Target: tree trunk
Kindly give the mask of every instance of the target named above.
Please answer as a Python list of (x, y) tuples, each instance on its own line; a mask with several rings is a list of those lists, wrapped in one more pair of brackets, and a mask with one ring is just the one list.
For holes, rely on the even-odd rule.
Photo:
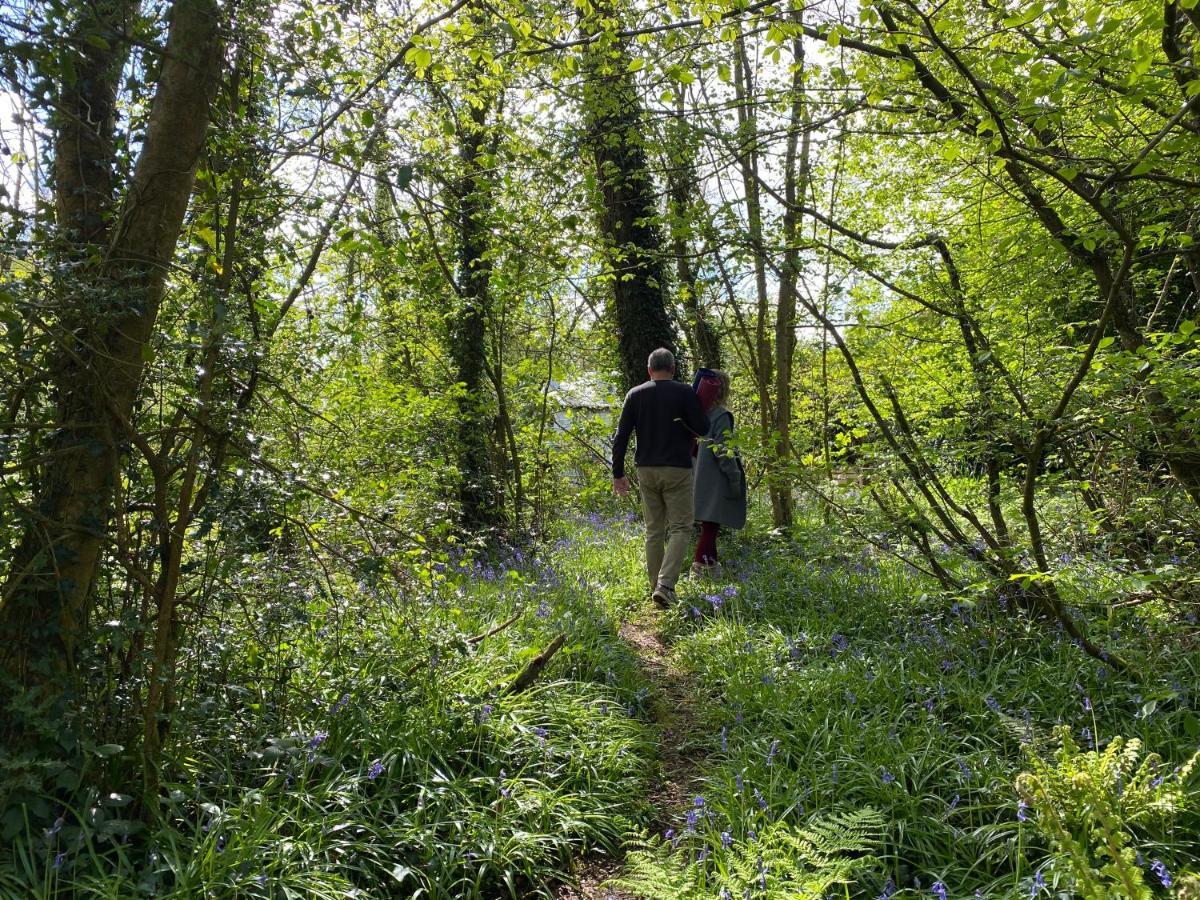
[[(65, 296), (62, 320), (72, 331), (62, 360), (54, 367), (59, 404), (50, 452), (57, 462), (35, 484), (35, 511), (9, 569), (0, 607), (0, 633), (5, 634), (0, 666), (19, 685), (62, 689), (62, 675), (70, 672), (85, 631), (101, 551), (109, 533), (115, 487), (149, 345), (208, 126), (210, 103), (218, 80), (220, 15), (214, 0), (176, 0), (159, 82), (140, 155), (105, 257)], [(96, 170), (111, 165), (111, 159), (93, 160)]]
[[(799, 274), (799, 215), (796, 204), (807, 194), (811, 175), (811, 132), (806, 114), (804, 88), (804, 37), (798, 36), (793, 39), (793, 61), (790, 117), (784, 164), (784, 193), (786, 202), (782, 223), (783, 256), (775, 323), (775, 417), (774, 454), (777, 470), (787, 464), (791, 457), (792, 382), (797, 304), (796, 297)], [(771, 490), (773, 524), (777, 527), (789, 527), (793, 524), (794, 504), (790, 486), (784, 478), (776, 477)], [(793, 10), (792, 19), (802, 23), (802, 10)]]
[[(645, 380), (648, 355), (659, 346), (678, 352), (677, 331), (668, 312), (654, 186), (647, 164), (642, 109), (633, 75), (629, 71), (630, 56), (622, 39), (609, 32), (598, 35), (583, 47), (584, 93), (584, 117), (588, 143), (596, 163), (600, 206), (599, 224), (609, 276), (613, 284), (612, 309), (624, 386), (629, 388)], [(611, 19), (612, 13), (600, 3), (594, 12), (583, 17), (583, 28), (591, 35), (600, 31), (603, 18)]]
[(694, 230), (697, 210), (705, 202), (699, 188), (695, 164), (695, 151), (684, 117), (684, 97), (681, 91), (677, 99), (677, 118), (668, 126), (667, 183), (670, 218), (671, 249), (676, 261), (677, 286), (681, 303), (687, 317), (686, 327), (695, 363), (720, 370), (722, 362), (718, 333), (702, 304), (702, 283), (692, 262), (692, 245), (689, 239)]
[(486, 327), (491, 307), (488, 206), (490, 202), (490, 175), (484, 172), (480, 159), (486, 148), (488, 107), (471, 105), (468, 120), (462, 126), (460, 141), (460, 160), (463, 170), (459, 193), (459, 263), (458, 286), (461, 312), (454, 327), (451, 344), (457, 379), (465, 391), (461, 400), (458, 439), (460, 466), (460, 502), (463, 525), (472, 530), (497, 525), (501, 512), (498, 490), (490, 458), (488, 437), (490, 416), (484, 394), (487, 369)]

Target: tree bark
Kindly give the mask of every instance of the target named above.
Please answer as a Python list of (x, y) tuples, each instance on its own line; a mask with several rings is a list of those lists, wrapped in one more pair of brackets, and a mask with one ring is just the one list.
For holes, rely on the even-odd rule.
[(584, 94), (584, 117), (588, 143), (595, 160), (599, 190), (599, 230), (603, 239), (608, 273), (613, 286), (612, 305), (621, 370), (625, 389), (645, 381), (648, 355), (661, 346), (678, 353), (677, 331), (668, 311), (662, 247), (653, 183), (647, 164), (642, 107), (629, 65), (630, 58), (623, 39), (603, 29), (605, 16), (613, 16), (602, 3), (582, 20), (583, 29), (599, 36), (583, 46)]
[[(219, 69), (219, 13), (215, 0), (176, 0), (159, 82), (139, 158), (104, 257), (82, 276), (86, 282), (63, 287), (64, 352), (55, 372), (59, 403), (50, 451), (56, 462), (35, 484), (35, 509), (7, 573), (0, 608), (0, 632), (6, 636), (0, 652), (0, 668), (19, 686), (61, 687), (63, 673), (70, 673), (88, 621), (92, 588), (110, 525), (115, 487), (149, 345), (204, 142)], [(111, 158), (94, 160), (95, 170), (111, 164)]]
[(465, 390), (461, 401), (458, 439), (460, 466), (460, 501), (462, 523), (471, 530), (497, 525), (501, 511), (489, 450), (489, 416), (484, 394), (487, 370), (486, 328), (491, 306), (491, 273), (489, 227), (486, 217), (490, 194), (490, 175), (482, 170), (481, 157), (487, 148), (487, 104), (470, 107), (468, 121), (463, 124), (460, 139), (460, 159), (463, 169), (459, 190), (459, 262), (458, 289), (461, 312), (454, 327), (451, 345), (457, 380)]
[(700, 192), (696, 171), (693, 144), (689, 137), (684, 116), (684, 97), (681, 91), (677, 99), (677, 118), (671, 123), (668, 136), (667, 185), (670, 220), (671, 249), (676, 261), (677, 286), (681, 303), (687, 318), (686, 326), (695, 362), (701, 366), (720, 369), (722, 364), (719, 336), (702, 303), (702, 283), (692, 262), (690, 237), (693, 233), (697, 210), (705, 201)]

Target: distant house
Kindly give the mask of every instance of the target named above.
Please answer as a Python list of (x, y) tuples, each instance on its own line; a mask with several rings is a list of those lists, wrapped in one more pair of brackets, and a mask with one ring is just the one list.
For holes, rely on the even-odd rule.
[(553, 421), (555, 430), (567, 438), (567, 446), (573, 450), (571, 464), (567, 466), (566, 476), (572, 482), (581, 486), (588, 480), (584, 470), (611, 466), (611, 449), (615, 428), (617, 393), (612, 385), (599, 379), (584, 377), (562, 381), (551, 380), (549, 395), (554, 406)]

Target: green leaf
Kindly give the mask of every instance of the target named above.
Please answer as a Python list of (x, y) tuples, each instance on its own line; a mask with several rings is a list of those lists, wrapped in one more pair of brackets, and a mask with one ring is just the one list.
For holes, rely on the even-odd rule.
[(216, 249), (217, 237), (214, 229), (205, 225), (204, 227), (196, 229), (195, 234), (200, 241), (211, 249)]
[(124, 751), (124, 746), (119, 744), (112, 743), (110, 744), (104, 744), (96, 747), (93, 751), (96, 755), (102, 758), (108, 758), (116, 755)]
[(639, 71), (645, 67), (645, 59), (641, 57), (636, 57), (631, 59), (627, 67), (627, 72), (632, 73)]
[(405, 61), (412, 65), (419, 72), (425, 71), (432, 62), (432, 53), (428, 50), (422, 47), (411, 47), (405, 54)]

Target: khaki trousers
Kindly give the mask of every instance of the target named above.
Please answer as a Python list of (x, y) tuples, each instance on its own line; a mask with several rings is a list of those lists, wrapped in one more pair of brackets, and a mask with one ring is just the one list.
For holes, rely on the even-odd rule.
[(693, 473), (692, 468), (648, 466), (638, 466), (637, 471), (646, 529), (646, 551), (647, 573), (652, 591), (660, 584), (674, 590), (690, 546), (693, 524)]

